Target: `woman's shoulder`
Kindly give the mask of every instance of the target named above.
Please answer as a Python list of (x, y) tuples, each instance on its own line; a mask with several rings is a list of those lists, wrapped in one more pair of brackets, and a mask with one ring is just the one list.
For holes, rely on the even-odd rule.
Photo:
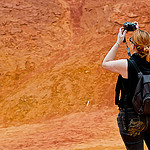
[(150, 62), (146, 61), (146, 58), (142, 58), (137, 54), (135, 54), (131, 56), (129, 60), (128, 58), (128, 65), (130, 72), (136, 72), (136, 69), (134, 67), (132, 62), (130, 61), (134, 60), (134, 61), (137, 65), (141, 72), (144, 72), (142, 73), (146, 72), (150, 73)]

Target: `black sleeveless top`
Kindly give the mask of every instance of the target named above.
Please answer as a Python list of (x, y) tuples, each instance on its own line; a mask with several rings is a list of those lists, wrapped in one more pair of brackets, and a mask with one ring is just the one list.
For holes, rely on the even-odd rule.
[[(128, 94), (127, 105), (128, 108), (133, 108), (132, 101), (132, 100), (135, 90), (138, 80), (138, 74), (137, 72), (129, 60), (128, 61), (128, 79), (126, 79), (121, 76), (121, 80), (122, 84), (121, 89), (121, 98), (118, 105), (120, 108), (124, 108), (124, 100), (125, 94)], [(142, 58), (136, 53), (134, 53), (130, 59), (133, 59), (136, 63), (138, 66), (140, 70), (143, 74), (150, 74), (150, 62), (146, 61), (146, 57)]]

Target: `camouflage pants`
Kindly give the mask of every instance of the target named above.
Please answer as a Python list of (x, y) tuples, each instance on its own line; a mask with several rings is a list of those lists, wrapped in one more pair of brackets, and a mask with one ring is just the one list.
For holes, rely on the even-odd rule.
[(117, 118), (118, 125), (120, 132), (121, 136), (123, 140), (127, 150), (144, 150), (144, 140), (146, 144), (149, 150), (150, 150), (150, 115), (144, 116), (140, 116), (131, 108), (129, 108), (128, 111), (128, 120), (129, 126), (128, 124), (128, 129), (126, 129), (125, 122), (125, 110), (120, 110), (120, 111)]

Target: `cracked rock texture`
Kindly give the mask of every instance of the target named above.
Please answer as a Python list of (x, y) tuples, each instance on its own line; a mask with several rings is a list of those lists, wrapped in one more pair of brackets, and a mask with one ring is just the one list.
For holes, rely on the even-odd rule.
[[(110, 107), (114, 106), (114, 92), (116, 79), (117, 75), (106, 71), (102, 69), (101, 64), (104, 57), (108, 51), (115, 42), (117, 38), (118, 31), (124, 22), (129, 21), (129, 22), (138, 21), (141, 29), (150, 32), (150, 0), (136, 0), (131, 1), (127, 0), (99, 0), (95, 1), (91, 0), (35, 0), (1, 0), (0, 3), (0, 89), (0, 123), (2, 126), (17, 125), (45, 120), (52, 117), (61, 116), (69, 113), (83, 111), (96, 107), (101, 108), (105, 105)], [(117, 54), (117, 58), (127, 58), (126, 47), (122, 43)], [(127, 37), (133, 34), (128, 32)]]

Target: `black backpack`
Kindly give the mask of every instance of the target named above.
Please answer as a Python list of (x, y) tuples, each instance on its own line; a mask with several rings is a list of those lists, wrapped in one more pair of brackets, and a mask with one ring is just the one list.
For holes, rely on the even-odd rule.
[(134, 108), (137, 113), (140, 114), (150, 115), (150, 74), (146, 75), (143, 74), (140, 70), (136, 63), (133, 59), (129, 59), (129, 60), (133, 66), (136, 70), (138, 74), (138, 81), (135, 91), (132, 101), (133, 105)]

